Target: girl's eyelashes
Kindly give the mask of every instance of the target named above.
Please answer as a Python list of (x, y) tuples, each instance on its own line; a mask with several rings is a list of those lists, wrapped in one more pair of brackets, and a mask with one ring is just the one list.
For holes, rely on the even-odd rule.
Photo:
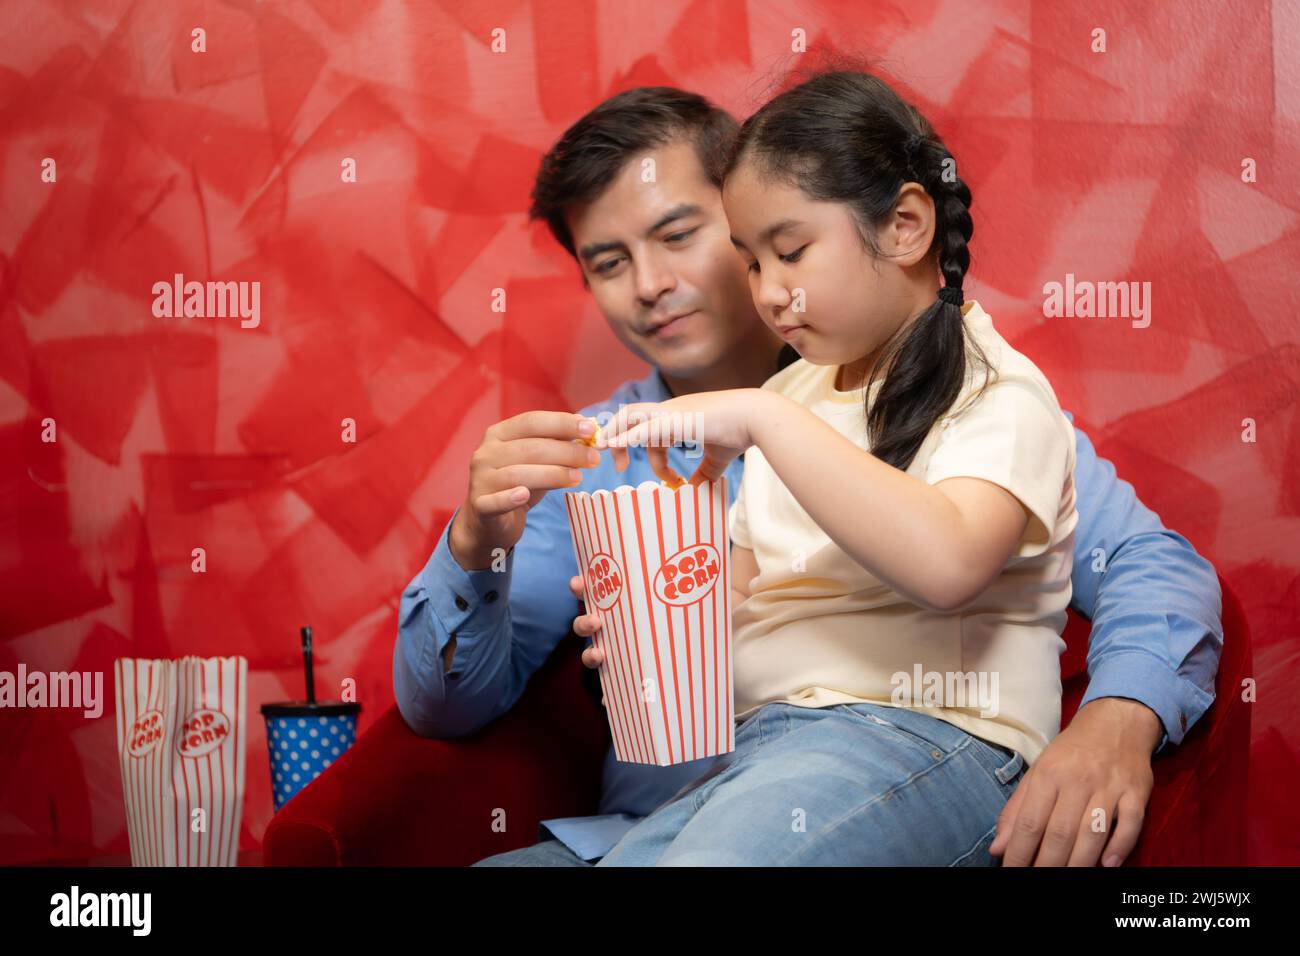
[[(782, 261), (788, 263), (795, 263), (799, 261), (807, 247), (807, 243), (790, 253), (777, 256)], [(748, 265), (748, 270), (753, 273), (756, 273), (761, 271), (757, 261), (756, 260)]]

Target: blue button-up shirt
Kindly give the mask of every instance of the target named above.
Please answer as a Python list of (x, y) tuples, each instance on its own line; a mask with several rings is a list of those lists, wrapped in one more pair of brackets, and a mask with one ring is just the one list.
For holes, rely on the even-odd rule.
[[(1214, 678), (1222, 645), (1221, 596), (1214, 568), (1180, 535), (1165, 528), (1076, 427), (1076, 531), (1071, 608), (1092, 621), (1087, 661), (1091, 681), (1079, 708), (1101, 696), (1138, 700), (1158, 714), (1164, 729), (1157, 753), (1171, 740), (1177, 744), (1213, 701)], [(529, 511), (525, 532), (499, 570), (464, 571), (448, 547), (449, 521), (430, 559), (402, 594), (394, 659), (395, 698), (401, 714), (416, 734), (450, 738), (472, 733), (515, 706), (531, 676), (569, 632), (582, 607), (569, 591), (567, 582), (577, 571), (561, 491), (552, 491)], [(601, 857), (638, 821), (725, 758), (710, 757), (665, 767), (616, 761), (612, 746), (605, 757), (599, 815), (542, 821), (541, 835), (554, 835), (585, 861)], [(596, 491), (655, 479), (644, 448), (631, 448), (628, 470), (619, 474), (607, 454), (572, 490)], [(629, 403), (662, 401), (672, 397), (657, 370), (642, 379), (625, 383), (605, 401), (580, 411), (593, 418)], [(691, 475), (698, 463), (698, 449), (670, 448), (669, 461), (680, 474)], [(744, 461), (737, 458), (726, 471), (729, 505), (739, 487)], [(445, 670), (442, 654), (453, 633), (457, 641), (449, 670)]]

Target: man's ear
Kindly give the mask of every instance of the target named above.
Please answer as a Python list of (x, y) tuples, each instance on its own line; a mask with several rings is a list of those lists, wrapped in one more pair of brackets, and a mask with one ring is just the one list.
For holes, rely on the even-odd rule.
[(903, 186), (889, 218), (881, 228), (878, 237), (882, 254), (901, 266), (912, 266), (923, 260), (928, 253), (934, 236), (936, 221), (934, 200), (920, 184), (908, 181)]

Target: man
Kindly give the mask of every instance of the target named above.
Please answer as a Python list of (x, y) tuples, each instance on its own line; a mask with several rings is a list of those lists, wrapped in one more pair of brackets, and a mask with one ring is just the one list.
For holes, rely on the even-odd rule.
[[(532, 209), (579, 264), (584, 281), (619, 341), (652, 366), (650, 374), (579, 413), (533, 411), (491, 426), (471, 460), (468, 492), (429, 560), (402, 596), (393, 678), (399, 709), (412, 729), (425, 736), (454, 737), (472, 733), (513, 707), (531, 677), (582, 610), (568, 588), (575, 569), (561, 489), (593, 490), (654, 479), (643, 448), (633, 448), (626, 472), (582, 444), (582, 418), (612, 413), (621, 405), (716, 389), (758, 386), (776, 371), (779, 344), (757, 316), (721, 204), (719, 165), (736, 122), (699, 96), (666, 88), (631, 90), (606, 101), (571, 127), (542, 161)], [(1152, 784), (1151, 758), (1170, 741), (1177, 743), (1211, 703), (1222, 636), (1217, 575), (1184, 538), (1164, 528), (1076, 428), (1078, 509), (1072, 607), (1093, 621), (1089, 651), (1091, 683), (1073, 720), (1029, 768), (1003, 810), (989, 853), (1006, 864), (1119, 864), (1135, 845)], [(721, 764), (716, 757), (665, 767), (621, 763), (606, 756), (599, 817), (544, 821), (538, 845), (488, 858), (482, 865), (585, 865), (600, 859), (639, 820)], [(683, 475), (694, 471), (686, 448), (671, 448), (668, 461)], [(1090, 825), (1093, 807), (1105, 808), (1109, 829), (1098, 835)], [(733, 499), (744, 463), (737, 459), (726, 472)]]

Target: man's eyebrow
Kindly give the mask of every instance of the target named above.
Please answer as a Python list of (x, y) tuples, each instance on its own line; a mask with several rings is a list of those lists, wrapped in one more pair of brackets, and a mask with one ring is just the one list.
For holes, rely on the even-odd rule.
[(593, 243), (585, 245), (579, 249), (579, 253), (582, 258), (589, 261), (593, 259), (597, 256), (605, 252), (623, 250), (625, 247), (623, 243), (616, 241), (608, 241), (604, 242)]
[[(682, 203), (672, 208), (667, 212), (646, 231), (645, 236), (650, 237), (667, 225), (678, 220), (702, 213), (702, 208), (698, 204), (690, 203)], [(578, 252), (583, 259), (590, 260), (605, 252), (625, 250), (625, 244), (617, 241), (607, 241), (584, 245)]]
[(701, 213), (703, 209), (697, 204), (683, 203), (671, 209), (646, 231), (646, 237), (651, 236), (667, 225), (677, 220)]
[[(804, 224), (800, 221), (787, 218), (773, 223), (762, 231), (758, 238), (759, 245), (769, 242), (780, 233)], [(732, 234), (731, 239), (733, 245), (748, 251), (744, 244)]]

